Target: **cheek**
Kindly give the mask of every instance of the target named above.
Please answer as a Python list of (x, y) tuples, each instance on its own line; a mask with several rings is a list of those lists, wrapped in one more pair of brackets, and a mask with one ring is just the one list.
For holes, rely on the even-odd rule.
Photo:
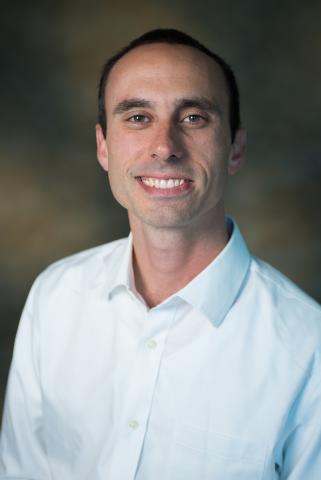
[(222, 142), (217, 143), (212, 139), (210, 139), (199, 148), (197, 154), (199, 165), (199, 171), (202, 172), (203, 180), (205, 183), (205, 188), (212, 192), (213, 188), (218, 194), (225, 186), (228, 173), (228, 161), (230, 149)]
[(203, 140), (192, 145), (190, 150), (192, 154), (192, 158), (196, 160), (202, 168), (210, 174), (214, 172), (223, 170), (227, 167), (229, 152), (229, 150), (224, 142), (220, 141), (217, 141), (214, 135), (201, 139)]
[(110, 163), (115, 171), (121, 171), (127, 174), (131, 167), (135, 165), (140, 160), (144, 158), (144, 152), (146, 152), (146, 143), (142, 137), (138, 135), (131, 135), (127, 133), (129, 132), (124, 132), (124, 134), (119, 134), (116, 136), (112, 136), (109, 141), (108, 148)]
[(122, 184), (120, 180), (121, 176), (113, 166), (113, 162), (110, 162), (110, 167), (108, 171), (108, 179), (111, 190), (114, 196), (118, 201), (121, 194), (121, 186)]
[(120, 170), (114, 168), (110, 168), (108, 172), (108, 177), (110, 188), (115, 199), (119, 204), (125, 208), (129, 207), (128, 206), (128, 195), (127, 195), (125, 182), (123, 180), (123, 175)]
[(125, 173), (126, 166), (124, 160), (127, 156), (126, 151), (123, 144), (116, 142), (114, 145), (110, 144), (108, 148), (109, 155), (108, 176), (109, 184), (114, 197), (120, 204), (124, 206), (125, 180), (126, 171)]
[(128, 138), (128, 136), (120, 136), (116, 137), (110, 137), (108, 146), (109, 158), (109, 164), (108, 175), (110, 187), (114, 197), (124, 208), (128, 208), (130, 200), (132, 194), (132, 190), (135, 186), (132, 172), (139, 159), (139, 154), (138, 149), (141, 149), (141, 145), (136, 145), (132, 138)]

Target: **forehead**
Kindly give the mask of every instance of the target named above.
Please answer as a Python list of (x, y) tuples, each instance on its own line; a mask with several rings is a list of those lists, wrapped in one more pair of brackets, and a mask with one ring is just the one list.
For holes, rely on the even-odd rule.
[(151, 44), (135, 48), (120, 59), (111, 70), (106, 87), (106, 109), (127, 98), (138, 97), (147, 98), (152, 95), (155, 100), (167, 99), (192, 96), (201, 96), (224, 103), (228, 103), (228, 98), (226, 84), (221, 67), (211, 58), (202, 52), (192, 47), (181, 45), (157, 44)]

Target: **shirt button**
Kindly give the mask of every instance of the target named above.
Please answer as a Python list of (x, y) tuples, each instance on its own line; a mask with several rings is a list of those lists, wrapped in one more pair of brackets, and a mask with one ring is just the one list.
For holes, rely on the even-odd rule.
[(128, 425), (131, 429), (136, 430), (139, 426), (139, 422), (135, 420), (130, 420), (132, 421), (129, 421)]
[(149, 339), (146, 343), (147, 347), (150, 349), (155, 349), (157, 346), (157, 342), (153, 339)]

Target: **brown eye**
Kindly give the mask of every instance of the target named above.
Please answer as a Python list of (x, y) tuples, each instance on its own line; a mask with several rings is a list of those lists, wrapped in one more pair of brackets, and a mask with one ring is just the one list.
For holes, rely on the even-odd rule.
[(145, 123), (149, 121), (148, 117), (144, 115), (138, 114), (136, 115), (134, 115), (129, 118), (128, 119), (129, 122), (136, 123)]
[(202, 118), (198, 115), (192, 114), (194, 115), (190, 115), (184, 119), (184, 121), (188, 121), (192, 123), (194, 123), (200, 120)]
[(200, 124), (200, 125), (205, 123), (206, 122), (206, 118), (204, 116), (197, 114), (190, 114), (183, 118), (182, 122), (186, 124), (196, 125)]

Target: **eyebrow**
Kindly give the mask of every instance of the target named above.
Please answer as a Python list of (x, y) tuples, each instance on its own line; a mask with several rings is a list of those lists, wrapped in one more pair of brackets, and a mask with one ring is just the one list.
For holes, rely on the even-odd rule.
[(113, 111), (113, 114), (121, 114), (135, 108), (152, 108), (153, 106), (152, 102), (149, 101), (145, 99), (133, 98), (129, 98), (131, 99), (126, 99), (122, 101), (116, 105)]
[[(222, 115), (222, 111), (218, 104), (210, 100), (205, 97), (199, 97), (191, 97), (178, 99), (175, 103), (175, 107), (176, 111), (182, 110), (188, 108), (197, 108), (205, 111)], [(122, 101), (117, 104), (113, 110), (114, 115), (126, 113), (126, 112), (136, 108), (154, 108), (154, 103), (146, 99), (142, 98), (130, 98)]]
[(222, 114), (222, 110), (216, 102), (212, 101), (205, 97), (191, 97), (189, 98), (183, 98), (179, 100), (176, 102), (176, 106), (177, 110), (181, 110), (189, 108), (197, 108), (212, 113), (216, 113), (220, 115)]

